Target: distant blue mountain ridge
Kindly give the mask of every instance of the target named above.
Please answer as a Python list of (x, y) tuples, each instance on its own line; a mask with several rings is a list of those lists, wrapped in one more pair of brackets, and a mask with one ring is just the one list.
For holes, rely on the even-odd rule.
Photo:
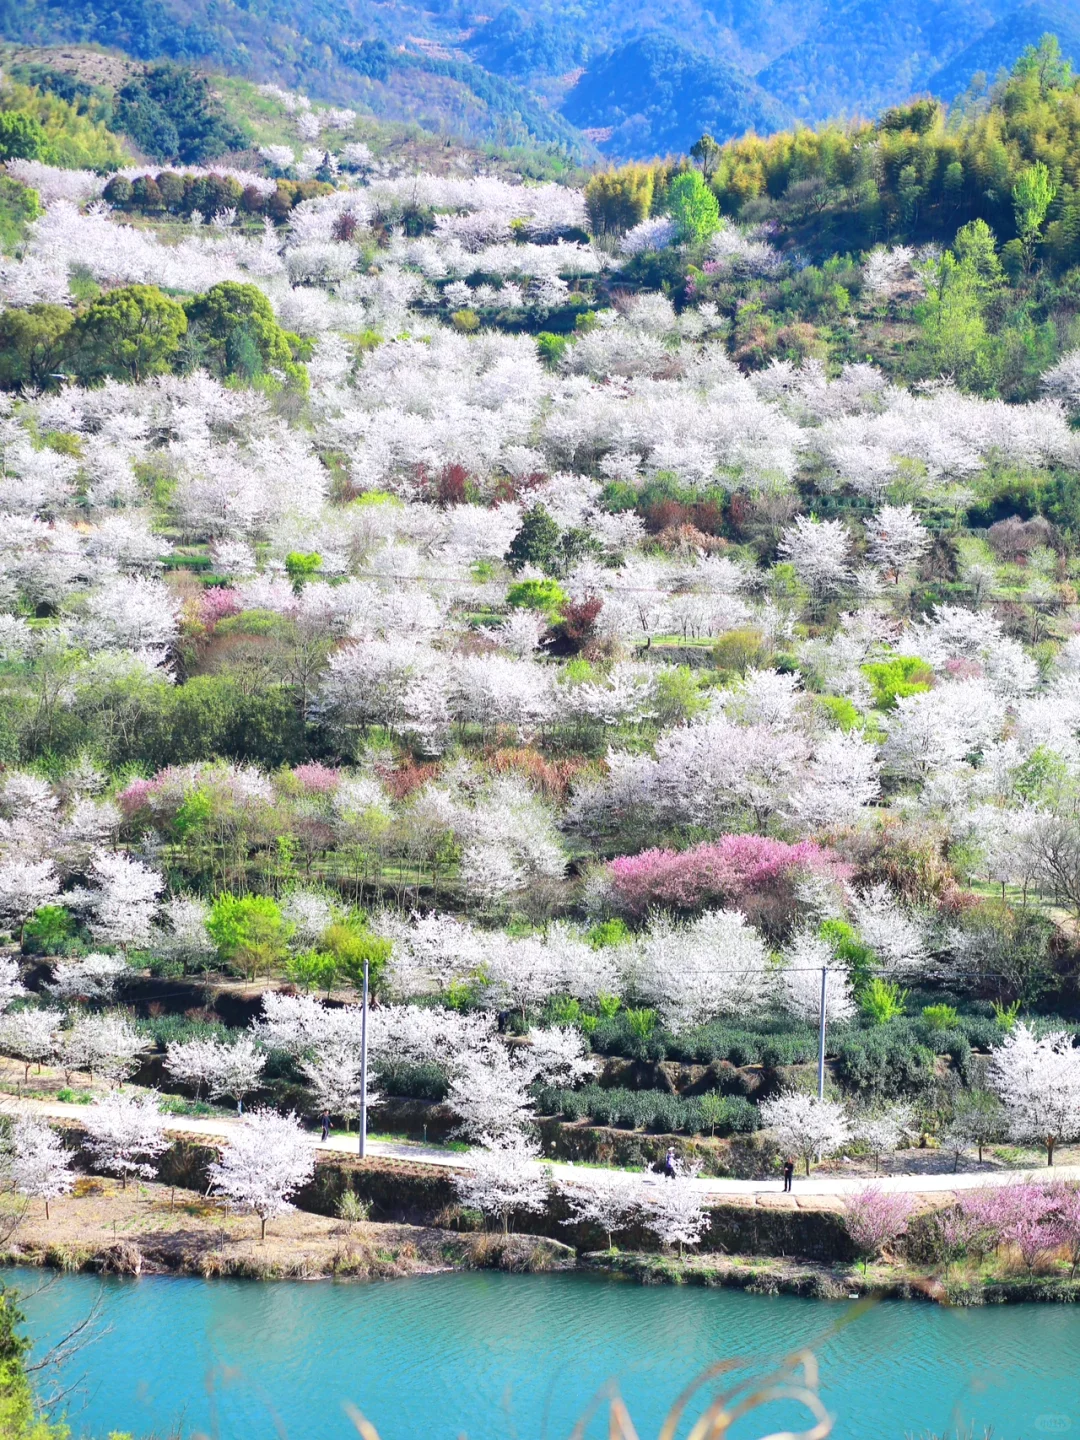
[(657, 0), (646, 10), (625, 0), (590, 0), (570, 8), (558, 0), (516, 0), (511, 6), (472, 9), (468, 0), (398, 0), (392, 7), (367, 0), (236, 0), (109, 0), (0, 0), (0, 36), (26, 44), (91, 43), (120, 49), (139, 59), (173, 58), (296, 87), (324, 100), (355, 104), (382, 118), (411, 120), (464, 138), (555, 144), (586, 159), (600, 152), (622, 160), (683, 151), (706, 129), (720, 141), (753, 128), (764, 134), (793, 123), (875, 113), (919, 93), (952, 100), (980, 73), (992, 78), (1047, 32), (1057, 33), (1064, 53), (1080, 65), (1080, 0), (829, 0)]

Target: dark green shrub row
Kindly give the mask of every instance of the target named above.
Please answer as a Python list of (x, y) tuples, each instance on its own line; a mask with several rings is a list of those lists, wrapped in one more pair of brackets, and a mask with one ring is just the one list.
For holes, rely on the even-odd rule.
[(141, 1034), (153, 1040), (161, 1050), (169, 1044), (189, 1041), (193, 1039), (215, 1039), (229, 1044), (235, 1037), (236, 1033), (221, 1023), (192, 1019), (184, 1015), (164, 1015), (136, 1019), (135, 1028)]
[(447, 1073), (443, 1067), (433, 1062), (420, 1063), (376, 1063), (375, 1070), (379, 1089), (386, 1095), (439, 1102), (445, 1099), (449, 1083)]
[(928, 1086), (934, 1075), (935, 1049), (921, 1042), (914, 1025), (906, 1021), (899, 1021), (864, 1031), (851, 1031), (839, 1045), (837, 1057), (840, 1077), (845, 1087), (869, 1099), (918, 1094)]
[(809, 1063), (816, 1059), (818, 1048), (817, 1031), (809, 1026), (782, 1020), (766, 1021), (751, 1029), (714, 1022), (676, 1036), (668, 1047), (668, 1057), (690, 1063), (710, 1064), (716, 1061), (727, 1061), (738, 1066), (761, 1064), (767, 1067)]
[(689, 1133), (713, 1132), (721, 1136), (752, 1131), (759, 1127), (756, 1108), (742, 1096), (721, 1096), (713, 1092), (706, 1096), (685, 1098), (651, 1090), (638, 1091), (589, 1085), (577, 1090), (547, 1087), (537, 1090), (537, 1101), (541, 1113), (563, 1116), (571, 1120), (587, 1119), (599, 1124), (651, 1130), (662, 1133), (684, 1132)]
[(761, 1064), (771, 1067), (811, 1062), (816, 1058), (818, 1044), (815, 1028), (783, 1019), (765, 1020), (753, 1027), (742, 1027), (718, 1021), (675, 1035), (665, 1028), (656, 1028), (646, 1038), (634, 1032), (625, 1011), (612, 1018), (600, 1020), (591, 1038), (594, 1050), (601, 1054), (654, 1061), (672, 1059), (687, 1063), (707, 1064), (724, 1060), (738, 1066)]

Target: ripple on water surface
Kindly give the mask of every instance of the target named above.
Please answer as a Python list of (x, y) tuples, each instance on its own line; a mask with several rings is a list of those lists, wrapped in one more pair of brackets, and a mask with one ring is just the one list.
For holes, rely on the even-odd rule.
[[(86, 1373), (85, 1402), (70, 1415), (75, 1436), (119, 1429), (160, 1434), (176, 1423), (229, 1440), (285, 1435), (291, 1440), (332, 1440), (356, 1434), (342, 1407), (352, 1401), (376, 1424), (383, 1440), (505, 1440), (554, 1440), (567, 1435), (593, 1393), (610, 1377), (618, 1381), (643, 1439), (656, 1433), (663, 1413), (684, 1383), (715, 1359), (737, 1355), (778, 1355), (816, 1341), (826, 1402), (838, 1418), (834, 1434), (844, 1440), (900, 1440), (965, 1424), (993, 1425), (995, 1440), (1038, 1440), (1045, 1434), (1080, 1434), (1080, 1312), (1072, 1307), (1032, 1306), (949, 1311), (919, 1303), (880, 1305), (828, 1340), (820, 1338), (848, 1311), (848, 1306), (696, 1289), (643, 1288), (578, 1276), (518, 1277), (483, 1273), (427, 1277), (373, 1285), (230, 1282), (156, 1278), (101, 1282), (89, 1276), (65, 1276), (26, 1306), (38, 1347), (56, 1337), (103, 1290), (109, 1331), (77, 1363)], [(794, 1422), (797, 1414), (772, 1412), (770, 1429)], [(23, 1273), (11, 1278), (31, 1289), (40, 1275)], [(763, 1429), (750, 1424), (735, 1434), (749, 1438)]]

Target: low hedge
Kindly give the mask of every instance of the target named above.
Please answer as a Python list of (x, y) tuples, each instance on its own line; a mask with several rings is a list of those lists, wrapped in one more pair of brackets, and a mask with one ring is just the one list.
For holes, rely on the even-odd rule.
[(612, 1018), (600, 1020), (591, 1038), (594, 1050), (600, 1054), (652, 1061), (668, 1059), (707, 1065), (717, 1061), (728, 1061), (737, 1066), (760, 1064), (772, 1067), (812, 1062), (816, 1057), (818, 1040), (816, 1028), (780, 1017), (774, 1020), (765, 1019), (751, 1028), (718, 1021), (676, 1035), (661, 1026), (645, 1037), (635, 1034), (624, 1011)]
[(442, 1102), (448, 1093), (449, 1083), (447, 1072), (444, 1067), (434, 1062), (416, 1063), (389, 1063), (376, 1061), (374, 1066), (379, 1088), (386, 1094), (395, 1096), (435, 1102)]
[[(722, 1136), (753, 1131), (759, 1127), (758, 1110), (744, 1097), (712, 1093), (707, 1097), (682, 1097), (652, 1090), (635, 1090), (588, 1085), (576, 1090), (545, 1086), (537, 1091), (537, 1106), (544, 1115), (560, 1115), (570, 1120), (588, 1120), (602, 1125), (644, 1129), (656, 1132), (697, 1134), (706, 1131)], [(703, 1099), (709, 1102), (708, 1114), (703, 1104)]]

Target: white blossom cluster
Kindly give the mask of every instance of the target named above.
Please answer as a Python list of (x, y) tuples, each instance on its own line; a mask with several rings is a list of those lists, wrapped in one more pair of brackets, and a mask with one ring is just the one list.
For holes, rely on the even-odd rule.
[[(905, 390), (872, 365), (779, 360), (748, 374), (731, 359), (718, 310), (649, 293), (618, 297), (543, 357), (533, 335), (452, 322), (463, 309), (541, 317), (571, 304), (581, 285), (674, 240), (664, 216), (631, 230), (618, 257), (585, 242), (581, 191), (487, 176), (385, 175), (360, 141), (338, 147), (354, 118), (270, 88), (310, 150), (268, 146), (268, 162), (297, 172), (339, 152), (349, 183), (296, 207), (287, 226), (194, 225), (174, 244), (108, 210), (97, 178), (17, 160), (8, 171), (39, 189), (46, 206), (19, 258), (0, 261), (0, 295), (7, 304), (71, 303), (74, 270), (106, 289), (140, 282), (194, 295), (225, 279), (257, 285), (286, 329), (310, 343), (307, 392), (295, 400), (192, 373), (5, 397), (0, 408), (0, 663), (41, 678), (42, 705), (82, 713), (114, 689), (141, 693), (173, 683), (184, 639), (211, 635), (210, 600), (288, 637), (288, 680), (343, 757), (332, 797), (308, 810), (335, 845), (371, 850), (390, 832), (409, 862), (450, 869), (454, 910), (385, 905), (371, 922), (389, 945), (386, 1005), (371, 1014), (368, 1041), (375, 1064), (443, 1064), (454, 1103), (474, 1137), (507, 1135), (528, 1113), (537, 1077), (574, 1085), (590, 1072), (573, 1034), (538, 1027), (515, 1049), (497, 1038), (495, 1015), (616, 996), (674, 1030), (777, 1010), (811, 1021), (833, 952), (816, 922), (843, 917), (888, 979), (903, 985), (978, 965), (970, 935), (883, 881), (856, 883), (842, 867), (802, 880), (799, 923), (782, 935), (717, 895), (677, 916), (654, 907), (629, 941), (603, 946), (545, 911), (529, 934), (498, 928), (512, 907), (556, 891), (608, 914), (613, 880), (593, 853), (647, 850), (657, 835), (845, 840), (861, 856), (885, 822), (931, 826), (940, 854), (962, 844), (993, 881), (1063, 891), (1068, 833), (1053, 787), (1080, 781), (1080, 640), (1037, 642), (1031, 627), (1051, 613), (1062, 633), (1076, 629), (1075, 596), (1048, 544), (1010, 565), (954, 524), (990, 467), (1080, 469), (1080, 366), (1074, 351), (1045, 374), (1040, 399), (1017, 405), (965, 395), (947, 381)], [(86, 925), (95, 949), (53, 965), (50, 1006), (0, 1015), (0, 1047), (29, 1064), (48, 1057), (120, 1080), (138, 1066), (144, 1047), (122, 1016), (101, 1008), (122, 995), (127, 953), (150, 949), (194, 965), (214, 959), (204, 900), (166, 890), (165, 831), (177, 800), (209, 788), (245, 817), (273, 810), (274, 781), (252, 765), (177, 766), (148, 793), (138, 850), (89, 765), (55, 783), (12, 765), (0, 775), (0, 925), (16, 936), (41, 907), (61, 904)], [(268, 991), (260, 1024), (237, 1044), (193, 1040), (168, 1057), (176, 1079), (239, 1104), (259, 1089), (268, 1051), (294, 1061), (321, 1106), (350, 1118), (360, 1102), (358, 1010)], [(559, 659), (559, 618), (524, 593), (544, 572), (506, 556), (538, 506), (558, 533), (559, 614), (591, 611), (591, 659)], [(746, 544), (716, 540), (685, 515), (644, 519), (631, 502), (664, 475), (692, 498), (723, 491), (749, 515)], [(724, 275), (770, 277), (782, 263), (761, 236), (726, 227), (713, 239), (709, 265)], [(865, 261), (866, 294), (881, 305), (917, 282), (911, 252), (878, 250)], [(317, 947), (335, 912), (314, 888), (283, 897), (295, 951)], [(502, 748), (538, 755), (553, 736), (583, 761), (563, 782), (486, 762)], [(902, 602), (922, 564), (955, 565), (956, 592), (914, 619)], [(394, 793), (383, 743), (438, 763), (408, 794)], [(218, 583), (204, 592), (165, 571), (179, 547), (207, 555)], [(875, 706), (873, 668), (906, 659), (918, 665), (906, 690)], [(704, 682), (677, 663), (714, 648), (737, 659)], [(851, 985), (832, 970), (827, 1005), (837, 1022), (853, 1015)], [(318, 572), (300, 584), (289, 567), (296, 553), (318, 555)], [(0, 976), (5, 1004), (18, 998), (18, 975)], [(441, 1004), (466, 990), (472, 1010)]]

